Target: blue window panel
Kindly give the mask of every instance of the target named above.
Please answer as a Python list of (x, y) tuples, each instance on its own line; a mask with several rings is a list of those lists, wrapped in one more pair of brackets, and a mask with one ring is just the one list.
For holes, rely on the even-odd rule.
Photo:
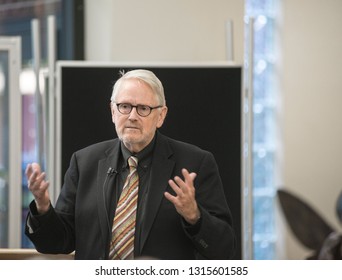
[(276, 84), (276, 70), (274, 65), (276, 52), (276, 9), (278, 5), (278, 0), (245, 0), (246, 17), (254, 17), (254, 67), (253, 72), (254, 76), (253, 85), (254, 100), (253, 109), (253, 183), (253, 245), (254, 259), (276, 259), (276, 254), (275, 245), (276, 243), (275, 214), (275, 175), (277, 172), (275, 162), (276, 150), (275, 137), (275, 133), (277, 125), (276, 120), (275, 101), (278, 94)]
[[(256, 152), (254, 152), (254, 159), (253, 166), (254, 170), (253, 183), (254, 189), (269, 188), (274, 188), (274, 152), (268, 151), (264, 149), (260, 149)], [(259, 217), (255, 217), (256, 221)], [(258, 213), (253, 214), (258, 216)], [(256, 198), (254, 198), (255, 202)]]

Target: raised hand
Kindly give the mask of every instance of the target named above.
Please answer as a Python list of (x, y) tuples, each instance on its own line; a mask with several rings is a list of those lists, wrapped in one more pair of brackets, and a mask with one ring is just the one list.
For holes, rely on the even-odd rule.
[(184, 177), (184, 179), (177, 176), (169, 180), (169, 184), (176, 194), (176, 197), (167, 192), (164, 193), (165, 197), (172, 203), (173, 203), (177, 211), (188, 223), (193, 225), (197, 222), (200, 217), (200, 213), (195, 197), (195, 192), (194, 181), (197, 175), (196, 173), (189, 173), (187, 169), (182, 169), (182, 173)]
[(48, 192), (49, 182), (45, 180), (46, 174), (45, 176), (45, 172), (41, 172), (40, 164), (36, 163), (32, 163), (27, 165), (25, 173), (28, 181), (28, 189), (30, 190), (34, 197), (38, 212), (40, 214), (47, 212), (50, 206), (50, 197)]

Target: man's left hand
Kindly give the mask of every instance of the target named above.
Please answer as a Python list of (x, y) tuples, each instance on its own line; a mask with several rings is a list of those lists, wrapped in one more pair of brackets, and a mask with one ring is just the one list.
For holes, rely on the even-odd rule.
[(169, 184), (176, 194), (176, 197), (167, 192), (164, 193), (165, 197), (172, 203), (173, 203), (177, 211), (188, 223), (193, 225), (199, 220), (200, 216), (200, 211), (199, 211), (195, 197), (195, 193), (194, 180), (198, 174), (194, 173), (189, 173), (187, 169), (183, 168), (182, 173), (185, 179), (181, 179), (178, 175), (172, 179), (169, 180)]

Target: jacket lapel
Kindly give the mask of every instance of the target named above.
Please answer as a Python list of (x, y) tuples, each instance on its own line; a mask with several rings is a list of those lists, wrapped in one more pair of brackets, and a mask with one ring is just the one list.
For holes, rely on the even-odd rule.
[(159, 133), (158, 132), (156, 146), (154, 152), (152, 161), (150, 178), (151, 178), (144, 211), (146, 213), (143, 218), (141, 231), (140, 254), (150, 232), (152, 226), (158, 211), (161, 202), (164, 196), (164, 193), (168, 185), (168, 181), (171, 177), (174, 168), (175, 162), (169, 158), (172, 154), (172, 150), (164, 136)]
[(109, 149), (105, 152), (106, 157), (98, 162), (97, 179), (97, 204), (100, 227), (104, 248), (105, 255), (104, 258), (106, 258), (108, 254), (108, 241), (109, 235), (111, 231), (111, 223), (109, 220), (109, 204), (110, 206), (109, 195), (110, 191), (114, 184), (116, 176), (116, 172), (110, 173), (109, 170), (115, 171), (118, 170), (118, 162), (120, 151), (120, 142), (117, 138), (114, 142), (113, 147)]

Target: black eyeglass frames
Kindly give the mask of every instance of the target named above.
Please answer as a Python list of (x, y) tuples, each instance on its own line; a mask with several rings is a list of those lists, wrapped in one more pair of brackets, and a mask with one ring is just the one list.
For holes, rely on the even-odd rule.
[(130, 114), (133, 108), (136, 108), (137, 114), (143, 117), (146, 117), (150, 115), (153, 109), (155, 109), (163, 107), (164, 106), (158, 105), (160, 106), (150, 107), (152, 106), (137, 104), (139, 105), (134, 105), (127, 103), (116, 103), (117, 108), (120, 113), (125, 114)]

